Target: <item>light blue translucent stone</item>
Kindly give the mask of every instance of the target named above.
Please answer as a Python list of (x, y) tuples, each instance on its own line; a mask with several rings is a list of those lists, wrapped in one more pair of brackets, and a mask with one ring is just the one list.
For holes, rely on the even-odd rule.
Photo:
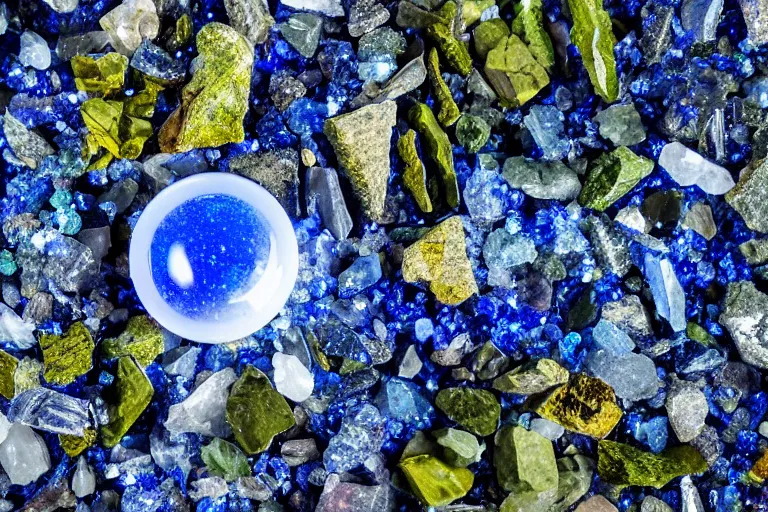
[(153, 282), (163, 300), (179, 313), (193, 319), (212, 319), (225, 310), (231, 302), (252, 288), (260, 279), (266, 267), (270, 249), (270, 234), (268, 225), (260, 213), (247, 203), (230, 195), (212, 194), (195, 197), (183, 203), (169, 213), (156, 230), (150, 248), (150, 265)]

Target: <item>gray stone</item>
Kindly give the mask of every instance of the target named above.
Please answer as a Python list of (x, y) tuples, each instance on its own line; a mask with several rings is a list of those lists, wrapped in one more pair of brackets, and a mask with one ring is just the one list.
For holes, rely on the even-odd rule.
[(603, 305), (601, 312), (601, 318), (612, 323), (625, 332), (635, 340), (642, 340), (652, 336), (653, 332), (649, 315), (645, 307), (638, 296), (629, 294), (616, 301), (610, 302)]
[(58, 57), (63, 61), (67, 61), (77, 55), (87, 55), (93, 53), (98, 53), (105, 49), (109, 41), (109, 37), (106, 31), (93, 31), (80, 34), (65, 36), (63, 35), (59, 37), (55, 50)]
[(99, 204), (110, 202), (115, 204), (117, 213), (123, 213), (130, 207), (138, 192), (139, 187), (137, 182), (130, 178), (126, 178), (112, 186), (109, 191), (102, 194), (98, 197)]
[(719, 318), (719, 322), (728, 330), (744, 362), (762, 369), (768, 369), (768, 296), (756, 289), (754, 283), (747, 281), (729, 283), (724, 301), (722, 313)]
[(275, 22), (274, 18), (270, 14), (268, 5), (265, 0), (224, 0), (224, 4), (232, 27), (249, 41), (254, 46), (265, 42), (269, 34), (269, 30)]
[(704, 394), (696, 385), (685, 381), (674, 381), (670, 386), (666, 401), (666, 408), (670, 424), (675, 433), (680, 441), (685, 443), (693, 440), (701, 433), (705, 426), (705, 421), (709, 411), (708, 403)]
[(711, 240), (717, 233), (717, 227), (713, 218), (711, 206), (702, 202), (698, 202), (691, 206), (689, 210), (686, 214), (682, 224), (684, 228), (691, 229), (706, 239)]
[(3, 131), (8, 144), (15, 156), (31, 169), (36, 169), (45, 157), (54, 154), (54, 150), (43, 137), (33, 130), (28, 129), (23, 123), (15, 118), (8, 111), (3, 118)]
[(568, 201), (576, 198), (581, 190), (581, 185), (577, 174), (560, 161), (550, 162), (542, 162), (528, 161), (523, 156), (509, 158), (505, 161), (502, 175), (512, 188), (520, 189), (526, 194), (537, 199), (554, 199), (562, 201)]
[(631, 352), (635, 348), (635, 344), (627, 334), (612, 323), (602, 318), (593, 329), (592, 334), (593, 344), (600, 350), (604, 350), (609, 353), (615, 355), (619, 355)]
[(166, 374), (174, 376), (180, 376), (190, 380), (194, 377), (197, 360), (201, 350), (199, 347), (187, 346), (172, 349), (164, 354), (162, 360), (162, 365)]
[(667, 258), (662, 259), (647, 252), (644, 262), (644, 273), (652, 292), (658, 315), (667, 320), (674, 331), (679, 332), (684, 331), (687, 325), (686, 314), (686, 301), (684, 292), (676, 276), (672, 265)]
[(106, 256), (111, 246), (111, 227), (108, 225), (97, 228), (91, 228), (82, 230), (77, 233), (76, 238), (79, 242), (90, 248), (94, 259), (99, 262)]
[(681, 19), (684, 30), (692, 31), (697, 41), (707, 42), (715, 40), (717, 27), (723, 7), (723, 0), (683, 0), (681, 8)]
[(248, 153), (234, 157), (230, 163), (230, 170), (235, 173), (257, 182), (275, 196), (289, 215), (295, 218), (299, 217), (301, 213), (299, 202), (299, 179), (298, 175), (299, 165), (299, 153), (293, 149), (282, 149), (258, 153)]
[(299, 11), (308, 11), (319, 12), (329, 17), (339, 17), (344, 16), (345, 13), (340, 0), (281, 0), (282, 4)]
[(28, 426), (20, 424), (13, 424), (8, 432), (7, 436), (0, 446), (0, 463), (13, 484), (24, 485), (34, 482), (51, 468), (50, 455), (44, 439), (37, 434)]
[(525, 126), (536, 143), (543, 153), (541, 160), (552, 161), (559, 160), (566, 156), (570, 148), (570, 143), (568, 138), (564, 135), (563, 114), (554, 105), (533, 105), (530, 110), (523, 120)]
[(762, 233), (768, 233), (768, 189), (765, 185), (768, 180), (768, 158), (748, 167), (742, 171), (737, 185), (725, 196), (726, 200), (742, 217), (749, 228)]
[(614, 223), (604, 214), (599, 217), (591, 216), (586, 219), (585, 225), (598, 263), (606, 270), (620, 277), (627, 274), (633, 265), (629, 248), (629, 242), (620, 230), (616, 229)]
[(291, 71), (283, 69), (272, 75), (270, 79), (269, 89), (269, 93), (274, 104), (278, 111), (285, 111), (295, 100), (304, 96), (307, 90), (305, 85), (299, 80), (291, 75)]
[(307, 462), (319, 459), (321, 455), (317, 447), (315, 439), (314, 438), (303, 439), (289, 440), (283, 443), (281, 447), (281, 455), (287, 464), (292, 467), (298, 466)]
[(301, 55), (307, 58), (312, 58), (316, 52), (323, 30), (323, 21), (321, 17), (307, 13), (299, 13), (291, 16), (286, 22), (279, 25), (280, 32), (287, 42), (293, 46)]
[(697, 449), (710, 467), (713, 466), (722, 454), (723, 449), (723, 445), (718, 432), (715, 428), (709, 425), (705, 425), (700, 434), (690, 442), (691, 446)]
[(648, 495), (643, 500), (641, 505), (640, 512), (675, 512), (672, 508), (663, 501), (659, 499), (652, 496)]
[(351, 37), (356, 38), (365, 34), (386, 23), (390, 16), (389, 11), (381, 4), (374, 0), (358, 0), (351, 6), (347, 28)]
[(765, 0), (740, 0), (740, 4), (747, 27), (749, 38), (752, 44), (756, 46), (762, 45), (768, 42), (768, 2)]
[(675, 18), (675, 8), (668, 6), (654, 4), (653, 14), (655, 18), (644, 31), (640, 43), (645, 59), (650, 64), (659, 63), (671, 46), (672, 40), (672, 23)]
[(191, 432), (214, 437), (226, 437), (232, 432), (225, 418), (226, 401), (229, 395), (229, 387), (238, 379), (232, 368), (227, 368), (213, 374), (204, 381), (182, 402), (170, 406), (165, 426), (172, 434)]
[(616, 146), (629, 146), (637, 144), (645, 140), (646, 136), (641, 117), (632, 103), (628, 104), (619, 104), (611, 106), (597, 114), (594, 119), (599, 125), (599, 132), (602, 137), (609, 140)]
[(441, 366), (456, 366), (461, 364), (463, 357), (475, 350), (476, 346), (472, 341), (469, 333), (462, 333), (453, 338), (446, 349), (436, 350), (431, 354), (430, 359), (437, 364)]
[(229, 491), (229, 487), (226, 481), (220, 477), (211, 477), (207, 478), (202, 478), (190, 483), (192, 488), (189, 492), (189, 498), (196, 502), (209, 497), (211, 500), (215, 500), (226, 495)]
[(20, 50), (18, 56), (20, 63), (27, 67), (32, 67), (38, 70), (45, 70), (49, 68), (51, 64), (51, 53), (46, 40), (35, 32), (29, 30), (25, 30), (20, 37)]
[(358, 108), (373, 103), (382, 103), (388, 100), (393, 100), (410, 92), (417, 88), (423, 83), (427, 76), (423, 53), (412, 60), (402, 68), (380, 88), (372, 81), (366, 83), (366, 89), (352, 101), (351, 108)]
[(31, 298), (25, 307), (21, 318), (26, 321), (31, 321), (37, 323), (41, 323), (51, 318), (53, 313), (53, 295), (43, 292), (38, 292)]
[(520, 233), (512, 235), (503, 227), (492, 232), (488, 237), (483, 247), (483, 256), (488, 266), (502, 269), (506, 269), (525, 264), (534, 262), (537, 256), (537, 252), (533, 241)]
[(331, 168), (312, 167), (307, 170), (306, 179), (306, 193), (307, 211), (309, 215), (319, 214), (325, 226), (337, 240), (344, 240), (349, 234), (353, 226), (352, 219), (347, 208), (340, 186), (337, 172)]
[(394, 506), (392, 489), (388, 482), (381, 485), (367, 486), (349, 482), (342, 482), (338, 474), (330, 474), (326, 480), (316, 508), (314, 512), (390, 512)]
[(617, 397), (634, 401), (652, 398), (658, 393), (659, 383), (655, 366), (652, 360), (645, 355), (629, 352), (618, 355), (602, 350), (590, 352), (587, 363), (590, 372), (610, 385), (613, 389)]

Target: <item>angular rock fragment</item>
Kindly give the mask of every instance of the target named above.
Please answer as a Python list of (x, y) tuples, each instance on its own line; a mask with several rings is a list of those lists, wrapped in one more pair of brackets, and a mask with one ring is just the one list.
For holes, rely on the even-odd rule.
[(523, 156), (507, 158), (504, 163), (503, 176), (512, 188), (519, 189), (529, 196), (538, 199), (553, 199), (561, 201), (568, 201), (576, 198), (581, 190), (581, 184), (576, 173), (560, 161), (544, 162), (528, 161)]
[(430, 108), (426, 104), (418, 103), (409, 110), (408, 117), (410, 122), (415, 126), (417, 131), (423, 136), (430, 158), (436, 165), (443, 184), (443, 189), (445, 196), (445, 201), (451, 208), (456, 208), (460, 203), (458, 187), (454, 166), (452, 146), (446, 133), (442, 130)]
[(603, 211), (630, 191), (642, 179), (650, 174), (654, 166), (651, 160), (638, 156), (626, 147), (620, 147), (610, 153), (604, 154), (590, 164), (589, 174), (579, 196), (579, 203), (583, 206), (591, 208), (599, 211)]
[(352, 219), (347, 208), (336, 171), (332, 168), (310, 167), (306, 173), (306, 207), (309, 215), (319, 213), (324, 225), (338, 241), (346, 239), (353, 227)]
[(686, 214), (682, 224), (684, 228), (691, 229), (709, 241), (717, 234), (717, 227), (714, 220), (711, 207), (703, 202), (698, 202), (691, 206), (689, 210)]
[(335, 150), (336, 155), (361, 203), (364, 212), (374, 221), (384, 220), (385, 201), (390, 170), (389, 158), (392, 129), (396, 122), (396, 106), (394, 102), (387, 101), (381, 104), (369, 105), (349, 113), (329, 119), (325, 122), (324, 131)]
[(267, 2), (263, 0), (225, 0), (224, 4), (231, 26), (248, 40), (251, 45), (254, 46), (265, 42), (269, 34), (269, 30), (275, 22), (274, 18), (270, 14)]
[(578, 47), (595, 91), (608, 103), (615, 101), (619, 95), (619, 84), (614, 53), (614, 37), (610, 17), (603, 7), (601, 0), (567, 0), (574, 22), (571, 31), (571, 40)]
[(763, 239), (751, 239), (739, 245), (739, 250), (750, 265), (760, 265), (768, 261), (768, 238)]
[(658, 315), (667, 320), (674, 331), (679, 332), (685, 330), (687, 324), (686, 317), (686, 300), (684, 292), (678, 280), (673, 267), (669, 260), (665, 258), (661, 259), (647, 252), (644, 263), (644, 272), (652, 292)]
[(330, 474), (324, 483), (323, 490), (315, 510), (317, 512), (382, 512), (391, 510), (393, 501), (392, 490), (388, 483), (374, 486), (366, 486), (350, 482), (342, 482), (338, 474)]
[(176, 434), (186, 432), (191, 432), (214, 437), (227, 437), (232, 433), (225, 417), (225, 408), (230, 386), (238, 379), (232, 368), (226, 368), (211, 375), (196, 388), (183, 402), (171, 405), (168, 411), (168, 418), (164, 425), (170, 432)]
[(16, 157), (28, 167), (34, 170), (40, 165), (45, 157), (54, 154), (54, 150), (43, 137), (33, 130), (28, 129), (22, 122), (12, 116), (10, 112), (6, 112), (3, 118), (3, 131), (8, 144)]
[(614, 389), (617, 397), (635, 401), (653, 398), (658, 393), (659, 383), (654, 362), (647, 356), (630, 352), (617, 355), (604, 350), (598, 350), (590, 353), (587, 363), (588, 368), (593, 375), (603, 380)]
[(100, 27), (109, 34), (111, 46), (118, 52), (127, 56), (131, 56), (141, 43), (143, 39), (153, 39), (158, 35), (160, 24), (155, 5), (152, 0), (126, 0), (102, 17), (99, 21)]
[(390, 16), (389, 12), (385, 6), (375, 0), (357, 0), (351, 7), (347, 27), (350, 37), (357, 38), (365, 34), (386, 23)]
[(641, 117), (633, 104), (621, 104), (611, 106), (597, 114), (594, 119), (598, 122), (601, 137), (608, 139), (616, 146), (631, 146), (639, 143), (645, 140), (646, 136)]
[(708, 194), (722, 195), (734, 188), (735, 184), (728, 170), (703, 158), (702, 156), (678, 142), (673, 142), (664, 146), (659, 157), (659, 164), (680, 186), (689, 186), (696, 185)]
[(316, 52), (322, 33), (323, 21), (321, 17), (307, 13), (298, 13), (293, 15), (285, 22), (279, 25), (280, 34), (305, 58), (312, 58)]
[(117, 358), (131, 355), (144, 368), (153, 362), (158, 356), (164, 352), (164, 338), (160, 327), (146, 315), (131, 318), (122, 334), (118, 337), (104, 340), (101, 347), (105, 358)]
[(337, 17), (344, 16), (345, 13), (340, 0), (281, 0), (281, 4), (285, 5), (299, 11), (308, 11), (319, 12), (329, 17)]
[(445, 413), (451, 419), (467, 430), (479, 436), (487, 436), (493, 434), (496, 430), (500, 415), (501, 409), (496, 397), (490, 391), (474, 388), (445, 388), (436, 395), (435, 405)]
[(717, 27), (724, 4), (723, 0), (683, 0), (681, 7), (681, 14), (680, 14), (682, 25), (685, 30), (692, 31), (697, 41), (707, 42), (715, 40)]
[(397, 146), (400, 158), (404, 161), (405, 169), (403, 172), (403, 181), (406, 188), (410, 191), (419, 207), (423, 212), (428, 213), (432, 212), (432, 204), (427, 187), (427, 180), (425, 167), (420, 158), (418, 152), (416, 145), (416, 132), (411, 129), (399, 138)]
[(569, 378), (569, 372), (552, 359), (541, 359), (530, 365), (523, 365), (493, 380), (493, 388), (503, 392), (524, 395), (531, 395), (546, 392), (553, 388), (567, 383)]
[(301, 212), (299, 202), (299, 160), (297, 151), (289, 149), (284, 149), (259, 153), (248, 153), (234, 157), (230, 162), (230, 170), (258, 183), (268, 190), (278, 200), (289, 215), (298, 218)]
[(198, 64), (192, 79), (183, 89), (181, 105), (167, 120), (158, 133), (158, 140), (163, 153), (177, 153), (203, 147), (215, 147), (231, 142), (242, 142), (244, 138), (243, 119), (248, 108), (253, 62), (253, 49), (246, 39), (229, 26), (214, 22), (206, 25), (197, 33)]
[(519, 426), (505, 426), (497, 432), (494, 441), (495, 448), (494, 457), (497, 479), (500, 485), (506, 490), (515, 492), (532, 491), (542, 492), (557, 488), (559, 478), (555, 456), (552, 442), (539, 434)]
[(768, 180), (768, 159), (749, 166), (742, 171), (738, 182), (735, 187), (728, 192), (725, 197), (727, 203), (731, 205), (741, 216), (750, 229), (763, 233), (768, 233), (768, 187), (763, 186)]
[(598, 473), (605, 482), (621, 486), (649, 486), (657, 488), (661, 488), (674, 478), (680, 476), (704, 472), (707, 468), (706, 463), (697, 450), (688, 445), (683, 445), (670, 448), (657, 455), (642, 451), (629, 445), (606, 440), (598, 442)]
[(407, 282), (425, 281), (429, 283), (430, 289), (437, 299), (444, 304), (455, 305), (459, 304), (478, 292), (477, 285), (471, 265), (467, 257), (464, 230), (460, 217), (455, 216), (446, 220), (428, 232), (418, 241), (406, 249), (403, 256), (403, 279)]
[(92, 366), (92, 355), (95, 345), (90, 332), (82, 322), (76, 322), (70, 326), (66, 333), (61, 335), (47, 334), (40, 337), (40, 345), (43, 355), (45, 370), (44, 376), (47, 382), (62, 385), (70, 384), (78, 377), (88, 372)]
[(622, 411), (616, 401), (616, 397), (612, 388), (602, 380), (581, 374), (575, 374), (571, 378), (569, 383), (560, 387), (550, 394), (536, 410), (542, 417), (559, 424), (569, 430), (583, 434), (597, 439), (601, 439), (607, 436), (621, 419)]
[(101, 427), (102, 443), (109, 448), (117, 445), (149, 404), (154, 393), (153, 385), (143, 370), (132, 357), (128, 356), (118, 359), (115, 389), (116, 402), (109, 406), (109, 423)]
[(51, 461), (49, 452), (44, 439), (27, 426), (20, 424), (12, 424), (0, 447), (0, 463), (8, 476), (12, 484), (25, 485), (34, 482), (51, 468)]
[(705, 421), (709, 411), (709, 407), (705, 394), (695, 385), (685, 381), (677, 381), (672, 384), (666, 398), (666, 408), (670, 424), (678, 438), (682, 442), (689, 442), (693, 440), (701, 433), (705, 426)]
[(8, 417), (9, 421), (30, 426), (40, 430), (57, 434), (83, 436), (90, 423), (89, 416), (89, 401), (75, 398), (53, 390), (41, 387), (23, 392), (14, 397), (8, 410)]
[(768, 296), (757, 289), (753, 283), (749, 281), (729, 282), (719, 321), (729, 332), (737, 348), (742, 360), (746, 363), (762, 369), (768, 369)]
[(428, 56), (427, 65), (428, 73), (432, 87), (433, 94), (436, 98), (439, 105), (439, 110), (437, 118), (441, 125), (445, 127), (451, 126), (457, 121), (460, 116), (460, 111), (453, 98), (450, 90), (441, 75), (439, 57), (436, 48), (432, 48)]
[(751, 42), (756, 46), (762, 45), (768, 42), (768, 5), (765, 0), (740, 0), (740, 4)]
[(475, 477), (472, 472), (465, 468), (453, 468), (447, 465), (437, 458), (430, 455), (419, 455), (407, 458), (401, 461), (399, 466), (405, 475), (413, 492), (421, 502), (428, 506), (433, 507), (445, 506), (465, 496), (471, 488)]
[(499, 41), (496, 47), (489, 51), (485, 65), (484, 71), (496, 93), (502, 106), (510, 106), (523, 105), (533, 98), (538, 92), (549, 84), (549, 78), (544, 68), (533, 57), (524, 42), (515, 35), (511, 35)]

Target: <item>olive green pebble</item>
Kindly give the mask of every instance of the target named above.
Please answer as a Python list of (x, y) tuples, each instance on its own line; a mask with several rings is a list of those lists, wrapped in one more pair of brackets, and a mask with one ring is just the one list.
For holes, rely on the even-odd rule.
[(490, 136), (491, 129), (487, 122), (481, 118), (477, 116), (469, 114), (464, 114), (458, 121), (456, 127), (456, 137), (459, 143), (466, 149), (468, 153), (477, 153), (487, 142)]
[(486, 390), (473, 388), (456, 387), (442, 390), (437, 394), (435, 404), (441, 410), (451, 419), (470, 432), (480, 436), (487, 436), (492, 434), (496, 431), (501, 411), (500, 405), (494, 394)]

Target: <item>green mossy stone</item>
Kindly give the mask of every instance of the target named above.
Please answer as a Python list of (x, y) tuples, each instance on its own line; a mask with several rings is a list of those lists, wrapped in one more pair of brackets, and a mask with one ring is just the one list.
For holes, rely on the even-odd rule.
[(612, 30), (612, 23), (610, 17), (603, 7), (603, 0), (567, 0), (573, 20), (573, 27), (571, 31), (571, 40), (578, 47), (592, 83), (595, 90), (606, 102), (611, 103), (618, 99), (619, 91), (619, 84), (614, 53), (614, 44), (615, 40)]
[(696, 449), (688, 445), (677, 446), (665, 450), (658, 454), (643, 451), (626, 444), (603, 440), (598, 443), (598, 473), (605, 482), (619, 486), (646, 486), (661, 488), (674, 478), (685, 475), (701, 473), (708, 469), (707, 463)]
[(541, 359), (532, 364), (521, 366), (495, 379), (493, 383), (494, 389), (508, 393), (527, 395), (542, 393), (548, 391), (553, 388), (567, 383), (570, 375), (567, 370), (551, 359)]
[(715, 338), (704, 328), (694, 322), (688, 322), (686, 329), (686, 334), (688, 338), (701, 344), (708, 347), (713, 347), (717, 345)]
[(623, 413), (617, 403), (615, 394), (611, 386), (600, 379), (582, 374), (576, 374), (571, 377), (569, 383), (558, 388), (550, 394), (536, 410), (542, 417), (559, 424), (568, 430), (590, 436), (597, 439), (601, 439), (607, 436), (621, 419)]
[(197, 34), (196, 43), (199, 65), (190, 82), (182, 89), (180, 107), (171, 114), (158, 133), (158, 141), (162, 151), (166, 153), (178, 153), (205, 147), (217, 147), (230, 142), (242, 142), (244, 138), (243, 120), (248, 109), (253, 61), (253, 45), (231, 27), (217, 22), (205, 24)]
[(132, 355), (143, 368), (155, 361), (156, 357), (164, 352), (164, 338), (160, 327), (146, 315), (131, 318), (122, 334), (118, 337), (105, 340), (102, 345), (103, 355), (107, 358), (115, 358)]
[(102, 442), (107, 449), (117, 445), (150, 403), (154, 391), (151, 383), (141, 366), (130, 355), (119, 359), (117, 365), (117, 371), (114, 388), (115, 400), (109, 407), (109, 423), (101, 428)]
[(378, 222), (384, 219), (387, 186), (390, 175), (390, 154), (392, 130), (397, 121), (396, 115), (397, 107), (393, 101), (386, 101), (379, 104), (368, 105), (346, 114), (328, 119), (324, 125), (324, 132), (333, 147), (338, 160), (341, 165), (364, 212), (370, 219)]
[(428, 455), (419, 455), (402, 460), (399, 465), (410, 485), (413, 492), (420, 501), (429, 507), (439, 507), (448, 505), (466, 495), (472, 487), (474, 479), (473, 473), (465, 468), (453, 468), (435, 457)]
[(464, 0), (462, 4), (462, 20), (465, 26), (471, 26), (481, 18), (483, 11), (497, 4), (495, 0)]
[(486, 390), (463, 387), (443, 389), (437, 395), (435, 405), (451, 419), (470, 432), (480, 436), (489, 436), (496, 431), (501, 411), (500, 405), (494, 394)]
[(44, 377), (48, 383), (63, 385), (71, 383), (78, 377), (87, 373), (92, 368), (92, 356), (95, 346), (93, 339), (89, 331), (82, 322), (75, 322), (64, 335), (47, 334), (42, 336), (39, 341), (44, 361)]
[(522, 36), (534, 58), (548, 71), (554, 67), (554, 49), (549, 35), (544, 27), (544, 18), (542, 10), (542, 0), (528, 0), (522, 3), (522, 8), (515, 21), (519, 23), (522, 29)]
[(552, 442), (539, 434), (528, 430), (521, 426), (508, 426), (501, 428), (496, 434), (495, 439), (494, 464), (496, 468), (496, 475), (500, 486), (508, 491), (531, 491), (542, 492), (557, 488), (559, 479), (556, 459)]
[(417, 204), (422, 211), (426, 213), (432, 212), (433, 208), (427, 187), (426, 178), (426, 170), (419, 156), (416, 144), (416, 132), (411, 129), (398, 139), (398, 152), (405, 165), (403, 173), (403, 181), (405, 186), (413, 196)]
[(10, 400), (15, 396), (15, 374), (19, 364), (18, 359), (4, 351), (0, 350), (0, 393), (6, 398)]
[(235, 438), (246, 453), (250, 455), (262, 452), (269, 447), (274, 436), (287, 430), (295, 425), (295, 418), (289, 405), (283, 396), (275, 390), (266, 375), (252, 366), (247, 366), (241, 376), (233, 385), (226, 406), (226, 418), (232, 429)]
[(540, 91), (549, 84), (550, 80), (545, 68), (538, 63), (522, 40), (517, 35), (511, 35), (507, 38), (503, 39), (488, 53), (484, 69), (487, 77), (498, 96), (501, 106), (511, 107), (523, 105), (533, 98)]
[(506, 22), (500, 18), (494, 18), (480, 23), (473, 31), (473, 38), (475, 51), (482, 60), (486, 59), (488, 53), (500, 43), (504, 39), (510, 35), (510, 29)]
[(631, 190), (644, 178), (650, 174), (654, 167), (653, 161), (637, 155), (625, 147), (620, 147), (610, 153), (604, 154), (590, 164), (588, 177), (580, 194), (578, 200), (581, 205), (601, 212), (605, 210)]
[(455, 20), (457, 13), (457, 5), (453, 0), (449, 0), (435, 13), (442, 19), (447, 21), (443, 23), (436, 23), (429, 25), (426, 29), (426, 35), (435, 41), (445, 60), (454, 71), (465, 77), (469, 75), (473, 69), (472, 64), (472, 60), (467, 48), (466, 44), (455, 37), (451, 29), (452, 23), (450, 20)]
[(250, 476), (252, 472), (250, 466), (246, 457), (238, 447), (231, 443), (219, 438), (214, 438), (212, 442), (201, 449), (201, 457), (206, 466), (207, 470), (209, 474), (223, 478), (229, 482), (234, 481), (241, 477)]
[(443, 185), (446, 203), (452, 208), (458, 207), (460, 203), (458, 184), (455, 172), (451, 143), (447, 135), (442, 129), (430, 108), (426, 104), (418, 103), (410, 109), (408, 114), (409, 120), (416, 129), (424, 138), (429, 156), (437, 166)]
[(491, 129), (487, 122), (481, 117), (469, 114), (464, 114), (459, 119), (455, 131), (458, 142), (471, 154), (477, 153), (487, 142), (490, 136)]
[(433, 93), (439, 105), (439, 110), (437, 118), (441, 125), (445, 127), (453, 125), (459, 118), (461, 114), (458, 107), (453, 98), (450, 90), (442, 77), (440, 70), (440, 62), (437, 50), (436, 48), (432, 48), (428, 56), (426, 65), (432, 88)]
[(59, 441), (62, 448), (68, 456), (72, 458), (76, 457), (82, 453), (88, 448), (94, 445), (97, 439), (98, 435), (97, 431), (93, 428), (89, 427), (84, 430), (85, 435), (82, 437), (72, 435), (58, 434)]

